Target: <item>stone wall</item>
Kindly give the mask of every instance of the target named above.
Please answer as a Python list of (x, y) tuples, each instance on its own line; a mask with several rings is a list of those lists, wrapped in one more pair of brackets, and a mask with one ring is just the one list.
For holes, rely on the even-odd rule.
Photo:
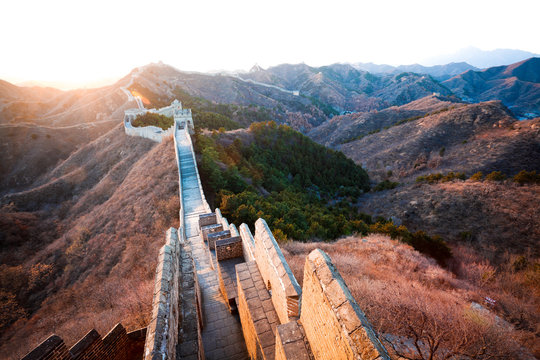
[(73, 359), (63, 340), (58, 335), (52, 335), (44, 341), (28, 354), (21, 359), (24, 360), (40, 360), (44, 359), (59, 360), (64, 360)]
[[(130, 136), (136, 136), (150, 139), (157, 142), (161, 142), (164, 137), (172, 135), (176, 133), (176, 129), (184, 129), (187, 125), (188, 131), (193, 129), (193, 123), (192, 114), (190, 109), (182, 109), (182, 105), (178, 100), (174, 100), (169, 106), (158, 109), (145, 109), (139, 97), (134, 98), (128, 90), (124, 88), (122, 90), (127, 94), (128, 98), (136, 100), (139, 107), (138, 109), (129, 109), (125, 110), (124, 121), (124, 125), (125, 133)], [(169, 129), (165, 130), (155, 126), (137, 127), (132, 126), (131, 122), (135, 119), (137, 115), (143, 114), (148, 112), (160, 114), (174, 118), (174, 124)]]
[(152, 316), (148, 327), (144, 352), (144, 359), (167, 358), (175, 359), (178, 332), (179, 312), (178, 308), (179, 304), (179, 288), (180, 266), (179, 262), (180, 256), (181, 246), (177, 230), (171, 227), (167, 232), (166, 239), (166, 243), (161, 249), (159, 255), (155, 281)]
[(270, 297), (256, 263), (253, 261), (236, 265), (236, 274), (238, 286), (238, 310), (248, 353), (251, 359), (263, 359), (273, 360), (275, 355), (275, 335), (276, 329), (279, 324), (279, 320)]
[(181, 251), (181, 268), (180, 315), (180, 327), (178, 335), (177, 358), (188, 360), (204, 359), (204, 355), (201, 332), (203, 313), (202, 315), (201, 297), (194, 260), (188, 251)]
[(285, 259), (278, 244), (264, 219), (259, 218), (255, 223), (254, 254), (257, 265), (268, 289), (272, 291), (272, 301), (281, 323), (285, 323), (298, 317), (299, 313), (299, 301), (301, 293), (300, 287)]
[(217, 224), (222, 224), (223, 228), (223, 230), (229, 230), (230, 224), (229, 226), (228, 220), (224, 217), (223, 217), (219, 208), (216, 208), (215, 211), (216, 216)]
[(315, 359), (360, 359), (364, 360), (391, 359), (378, 339), (370, 324), (349, 291), (343, 279), (327, 255), (321, 249), (316, 249), (309, 254), (306, 260), (304, 271), (302, 295), (302, 309), (300, 318)]
[(246, 262), (253, 261), (255, 260), (254, 249), (255, 245), (253, 236), (249, 228), (246, 224), (241, 224), (239, 228), (240, 235), (242, 239), (244, 258)]
[(232, 224), (229, 224), (229, 228), (232, 237), (240, 236), (239, 232), (234, 223), (230, 223)]
[(203, 241), (207, 242), (208, 240), (208, 235), (214, 233), (216, 233), (224, 231), (223, 226), (224, 225), (217, 223), (219, 224), (214, 224), (203, 226), (201, 229), (201, 233), (203, 240)]
[(204, 226), (215, 224), (217, 223), (216, 214), (214, 213), (208, 213), (210, 214), (205, 214), (199, 215), (199, 228), (201, 228)]
[(129, 360), (141, 358), (143, 352), (144, 340), (146, 329), (142, 329), (127, 333), (125, 329), (121, 324), (117, 324), (103, 339), (96, 330), (92, 330), (88, 333), (68, 350), (63, 340), (55, 334), (51, 336), (23, 358), (23, 360), (98, 360), (102, 359), (119, 360)]
[(124, 121), (124, 125), (125, 133), (129, 136), (136, 136), (146, 138), (156, 142), (162, 142), (163, 138), (173, 135), (174, 130), (175, 126), (174, 123), (168, 130), (164, 130), (158, 127), (153, 126), (137, 127), (132, 126), (131, 121), (126, 118)]

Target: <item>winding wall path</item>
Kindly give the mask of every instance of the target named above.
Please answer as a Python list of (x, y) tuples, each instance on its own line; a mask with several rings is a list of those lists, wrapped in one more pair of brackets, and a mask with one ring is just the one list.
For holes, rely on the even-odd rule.
[(190, 134), (183, 130), (175, 130), (175, 142), (178, 155), (181, 181), (181, 205), (183, 210), (180, 211), (181, 225), (185, 230), (187, 242), (191, 247), (202, 296), (203, 317), (204, 325), (202, 333), (204, 348), (206, 359), (248, 359), (247, 353), (239, 318), (231, 314), (220, 291), (218, 277), (216, 271), (212, 268), (208, 252), (205, 247), (202, 237), (199, 232), (198, 215), (212, 212), (204, 196), (197, 169)]

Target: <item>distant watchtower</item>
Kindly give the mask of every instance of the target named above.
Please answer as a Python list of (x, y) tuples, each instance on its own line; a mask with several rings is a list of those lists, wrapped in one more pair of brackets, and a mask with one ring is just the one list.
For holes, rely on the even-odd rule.
[(192, 116), (191, 109), (183, 109), (180, 101), (176, 99), (170, 105), (159, 109), (134, 108), (125, 110), (124, 123), (125, 131), (127, 135), (148, 138), (157, 142), (161, 142), (163, 137), (174, 133), (174, 128), (172, 125), (169, 129), (164, 130), (155, 126), (133, 127), (131, 123), (137, 116), (147, 113), (154, 113), (174, 118), (174, 126), (178, 129), (186, 129), (191, 135), (194, 131), (194, 126)]
[[(192, 133), (194, 128), (192, 116), (191, 109), (183, 109), (180, 101), (176, 99), (171, 103), (170, 107), (172, 107), (174, 120), (176, 125), (179, 129), (183, 128), (187, 126), (189, 131)], [(167, 109), (166, 107), (162, 109)]]

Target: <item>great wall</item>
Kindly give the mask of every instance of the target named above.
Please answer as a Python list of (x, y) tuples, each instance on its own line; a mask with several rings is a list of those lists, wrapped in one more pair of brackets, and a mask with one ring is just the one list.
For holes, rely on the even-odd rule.
[(355, 359), (370, 360), (390, 358), (332, 261), (322, 250), (317, 249), (310, 253), (305, 262), (302, 289), (298, 284), (265, 220), (259, 218), (254, 225), (255, 235), (245, 223), (237, 227), (224, 219), (218, 207), (212, 212), (205, 198), (197, 168), (190, 132), (194, 128), (190, 110), (183, 109), (176, 99), (169, 107), (152, 111), (174, 117), (174, 126), (165, 131), (155, 127), (137, 128), (131, 126), (131, 122), (137, 114), (147, 111), (138, 101), (139, 109), (126, 110), (124, 126), (127, 135), (144, 137), (160, 142), (164, 136), (173, 135), (176, 159), (178, 167), (180, 208), (178, 229), (172, 227), (167, 231), (165, 245), (160, 249), (155, 279), (151, 320), (146, 328), (128, 332), (118, 323), (103, 339), (94, 329), (69, 349), (58, 335), (52, 335), (22, 359), (27, 360), (109, 359), (118, 360), (145, 359), (265, 359)]

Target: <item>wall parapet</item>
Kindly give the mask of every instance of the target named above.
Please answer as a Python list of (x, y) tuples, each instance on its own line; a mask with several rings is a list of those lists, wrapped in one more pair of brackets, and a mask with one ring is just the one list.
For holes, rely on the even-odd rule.
[(128, 333), (122, 325), (118, 323), (111, 329), (107, 335), (102, 338), (98, 332), (94, 329), (89, 332), (68, 350), (62, 338), (56, 335), (52, 335), (40, 344), (21, 360), (96, 360), (100, 359), (123, 360), (127, 360), (135, 358), (140, 358), (143, 351), (144, 339), (146, 332), (146, 328), (141, 329)]
[(244, 257), (246, 262), (255, 261), (254, 248), (255, 247), (254, 238), (248, 226), (244, 222), (239, 228), (240, 235), (242, 239)]
[(379, 359), (390, 360), (388, 353), (377, 337), (371, 325), (350, 292), (345, 282), (327, 254), (319, 249), (314, 249), (307, 258), (304, 269), (302, 307), (300, 319), (304, 329), (315, 359), (355, 359), (372, 360)]
[(299, 316), (300, 306), (300, 298), (302, 291), (270, 229), (264, 219), (259, 218), (255, 223), (254, 254), (257, 265), (268, 289), (272, 291), (272, 301), (281, 323), (286, 323)]
[(184, 242), (178, 238), (178, 231), (174, 228), (170, 228), (166, 234), (166, 244), (160, 249), (156, 271), (153, 301), (153, 309), (151, 318), (147, 332), (144, 351), (144, 359), (170, 358), (175, 359), (178, 334), (179, 308), (179, 288), (180, 266), (179, 262), (180, 256), (180, 241)]
[(136, 136), (149, 139), (156, 142), (161, 143), (164, 138), (173, 134), (175, 126), (174, 124), (166, 130), (160, 128), (155, 126), (135, 127), (132, 125), (130, 121), (126, 120), (125, 119), (124, 124), (125, 133), (129, 136)]

